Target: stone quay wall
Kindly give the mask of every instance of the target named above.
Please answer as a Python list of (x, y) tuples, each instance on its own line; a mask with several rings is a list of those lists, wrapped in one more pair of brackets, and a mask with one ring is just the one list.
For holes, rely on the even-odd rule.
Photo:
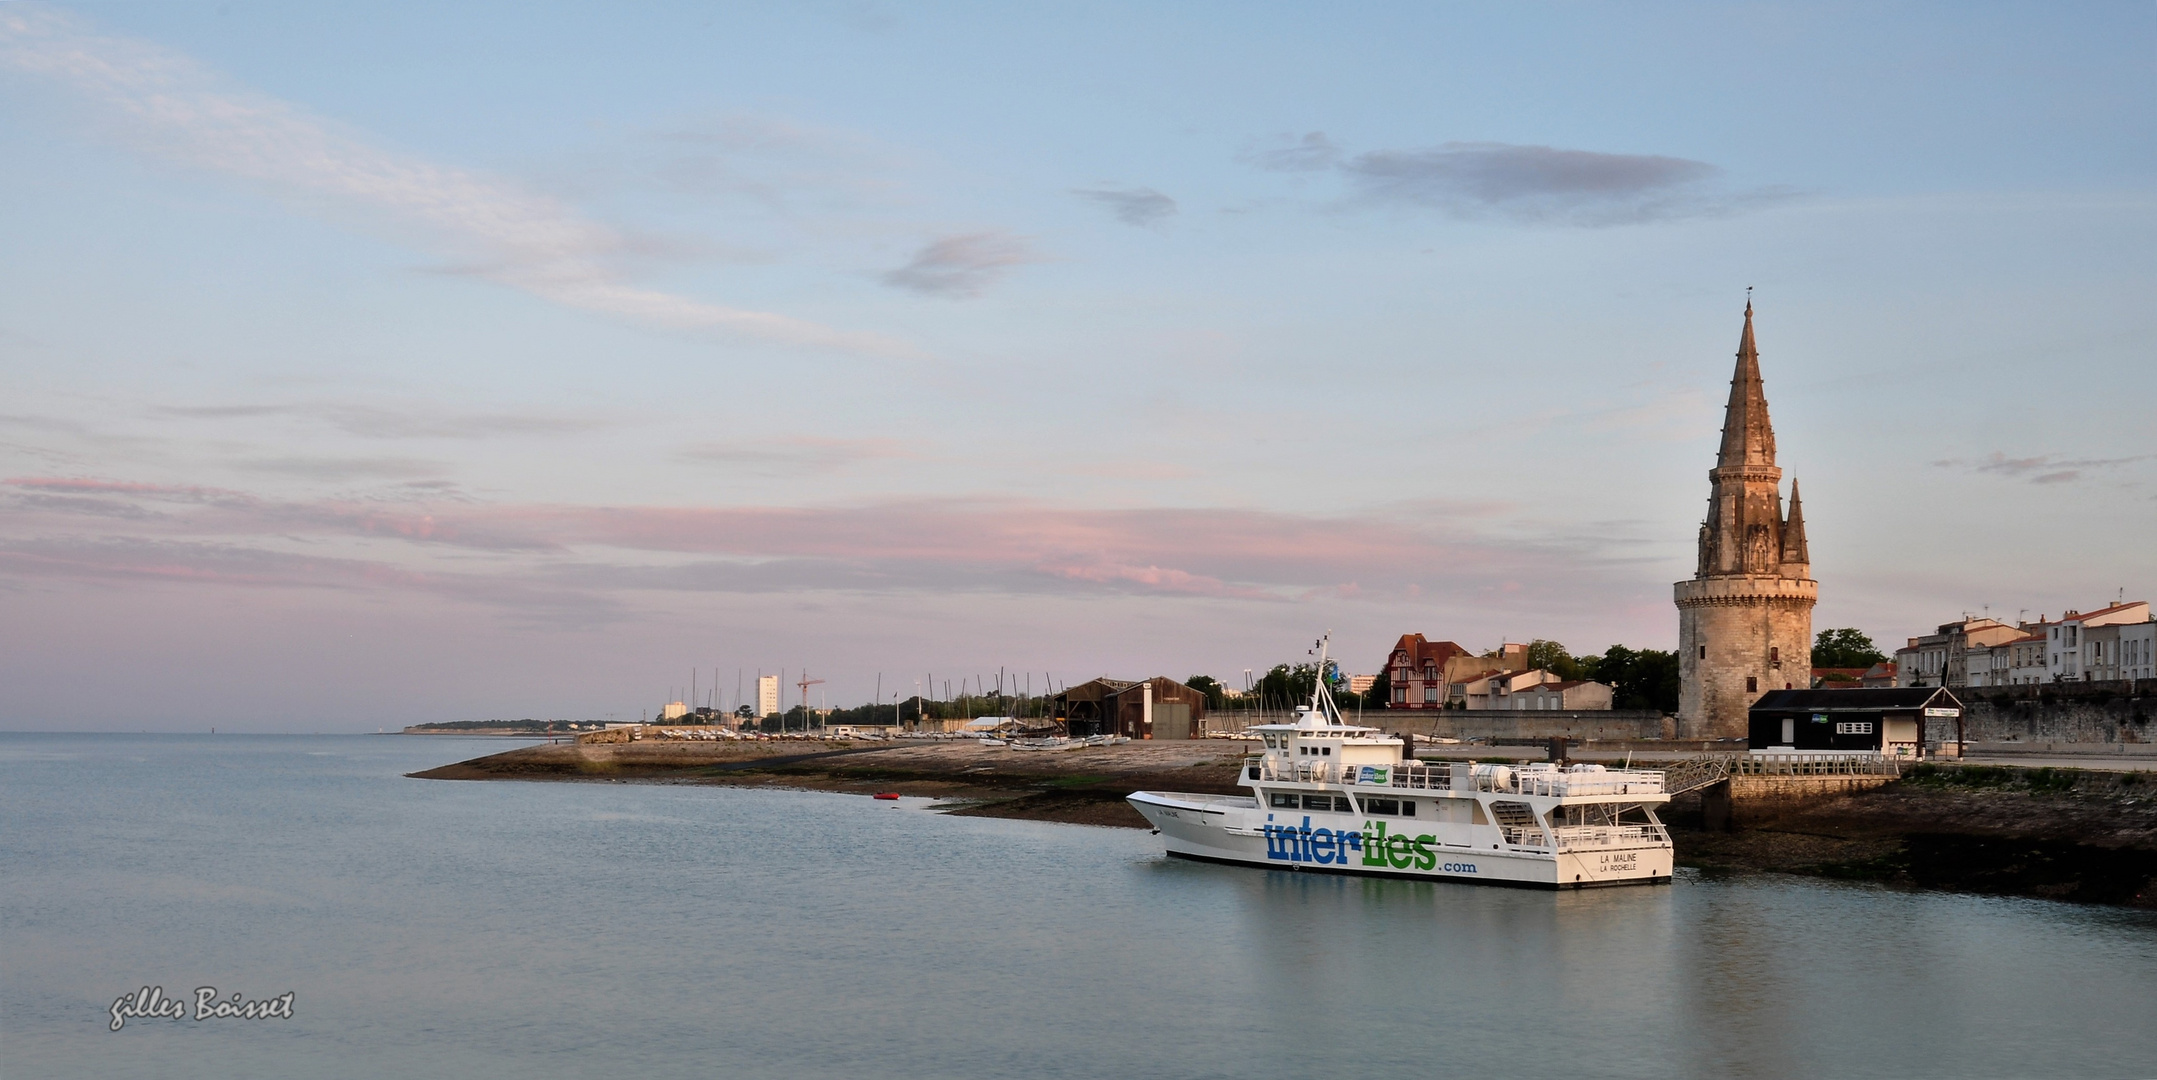
[[(2051, 683), (1998, 687), (1949, 687), (1964, 704), (1963, 735), (1973, 751), (1991, 748), (1987, 744), (2111, 745), (2120, 749), (2138, 744), (2157, 744), (2157, 679), (2097, 682)], [(1928, 723), (1928, 738), (1938, 738), (1936, 731), (1952, 732), (1952, 726), (1932, 727)]]
[(1853, 794), (1891, 784), (1898, 777), (1887, 775), (1737, 775), (1703, 790), (1698, 797), (1703, 827), (1711, 831), (1725, 831), (1761, 826), (1824, 798)]
[[(1655, 740), (1675, 737), (1675, 722), (1656, 710), (1466, 710), (1452, 709), (1378, 714), (1375, 721), (1389, 729), (1463, 740), (1544, 739), (1561, 736), (1575, 742)], [(1366, 713), (1366, 723), (1375, 719)]]

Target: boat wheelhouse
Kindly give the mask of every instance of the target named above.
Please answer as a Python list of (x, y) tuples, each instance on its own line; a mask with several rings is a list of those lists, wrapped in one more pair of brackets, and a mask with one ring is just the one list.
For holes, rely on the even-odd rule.
[[(1245, 757), (1239, 782), (1249, 796), (1140, 791), (1127, 799), (1156, 828), (1171, 856), (1275, 868), (1556, 888), (1668, 882), (1673, 848), (1654, 808), (1666, 802), (1662, 771), (1537, 763), (1516, 765), (1416, 761), (1402, 739), (1374, 728), (1343, 723), (1321, 678), (1309, 705), (1298, 708), (1289, 722), (1249, 728), (1263, 746)], [(1322, 638), (1319, 671), (1326, 671)]]

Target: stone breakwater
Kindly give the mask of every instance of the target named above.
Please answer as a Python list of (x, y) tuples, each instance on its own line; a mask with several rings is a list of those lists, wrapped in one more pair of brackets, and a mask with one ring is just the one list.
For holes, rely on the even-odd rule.
[(953, 800), (952, 813), (1147, 828), (1123, 798), (1139, 788), (1233, 794), (1244, 744), (1230, 741), (1146, 742), (1091, 748), (1029, 751), (983, 746), (969, 740), (853, 744), (790, 741), (710, 742), (644, 740), (628, 743), (531, 746), (413, 774), (422, 779), (670, 782), (804, 788), (854, 793), (888, 792)]
[[(1736, 831), (1709, 830), (1699, 795), (1680, 797), (1668, 810), (1678, 864), (1710, 872), (1777, 872), (1968, 892), (2041, 897), (2072, 902), (2157, 906), (2157, 775), (2081, 770), (1921, 765), (1899, 781), (1863, 790), (1824, 790), (1817, 799), (1758, 802), (1736, 817)], [(1158, 742), (1072, 750), (1021, 751), (966, 742), (839, 744), (796, 742), (695, 743), (652, 740), (618, 744), (530, 746), (412, 774), (427, 779), (682, 783), (803, 788), (863, 794), (889, 792), (951, 800), (952, 814), (1147, 828), (1123, 797), (1138, 789), (1240, 794), (1237, 772), (1245, 744), (1224, 741)]]

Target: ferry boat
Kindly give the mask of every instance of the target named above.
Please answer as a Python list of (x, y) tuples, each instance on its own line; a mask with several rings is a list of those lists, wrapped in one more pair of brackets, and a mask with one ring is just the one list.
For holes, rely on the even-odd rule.
[[(1344, 723), (1321, 677), (1308, 705), (1296, 708), (1289, 722), (1249, 728), (1264, 747), (1246, 756), (1239, 784), (1250, 796), (1139, 791), (1126, 798), (1155, 828), (1171, 857), (1283, 869), (1557, 889), (1670, 882), (1673, 863), (1672, 844), (1654, 809), (1668, 801), (1662, 771), (1537, 763), (1514, 765), (1413, 761), (1402, 741), (1377, 729)], [(1324, 673), (1329, 638), (1314, 646)]]

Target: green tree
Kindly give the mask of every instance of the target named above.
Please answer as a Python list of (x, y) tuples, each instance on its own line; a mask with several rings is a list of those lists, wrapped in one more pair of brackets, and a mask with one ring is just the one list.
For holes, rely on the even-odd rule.
[(1812, 649), (1811, 666), (1833, 668), (1868, 668), (1887, 659), (1870, 638), (1855, 628), (1839, 628), (1819, 631)]
[(1653, 709), (1672, 714), (1677, 710), (1680, 686), (1678, 660), (1676, 653), (1656, 650), (1634, 650), (1622, 645), (1613, 645), (1601, 655), (1581, 658), (1584, 677), (1613, 686), (1613, 707), (1621, 709)]
[(1382, 669), (1375, 677), (1374, 681), (1363, 696), (1363, 704), (1365, 709), (1390, 709), (1391, 699), (1390, 669)]
[[(1257, 680), (1255, 689), (1260, 707), (1274, 709), (1292, 708), (1297, 705), (1308, 704), (1313, 694), (1317, 676), (1317, 666), (1314, 662), (1293, 665), (1278, 664)], [(1328, 660), (1326, 667), (1326, 678), (1329, 689), (1335, 692), (1337, 703), (1345, 682), (1336, 661)]]
[(1214, 677), (1202, 675), (1193, 675), (1185, 680), (1185, 685), (1200, 692), (1205, 696), (1208, 712), (1221, 710), (1225, 704), (1226, 698), (1221, 684)]
[(1568, 652), (1563, 643), (1539, 638), (1531, 641), (1526, 650), (1526, 657), (1529, 668), (1547, 670), (1566, 680), (1577, 680), (1587, 678), (1582, 663)]

